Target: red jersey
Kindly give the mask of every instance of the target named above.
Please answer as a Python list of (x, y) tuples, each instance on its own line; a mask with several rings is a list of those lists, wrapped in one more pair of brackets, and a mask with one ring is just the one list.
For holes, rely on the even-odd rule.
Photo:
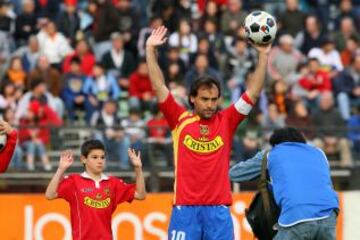
[(9, 134), (7, 136), (7, 141), (5, 146), (0, 153), (0, 173), (2, 173), (6, 171), (11, 160), (16, 146), (17, 140), (17, 132), (18, 131), (14, 130)]
[(82, 174), (74, 174), (64, 178), (59, 185), (58, 190), (58, 197), (64, 199), (69, 202), (71, 213), (72, 235), (74, 240), (112, 240), (111, 220), (112, 214), (116, 209), (117, 205), (125, 201), (130, 202), (134, 199), (135, 189), (135, 184), (126, 184), (120, 179), (103, 175), (99, 181), (93, 181), (86, 172)]
[(229, 175), (228, 173), (229, 169), (230, 155), (233, 138), (234, 133), (239, 123), (244, 119), (251, 108), (251, 101), (247, 95), (243, 94), (237, 105), (238, 110), (232, 105), (225, 109), (216, 113), (211, 119), (202, 119), (197, 115), (191, 112), (187, 112), (185, 108), (177, 104), (170, 93), (165, 101), (160, 104), (160, 108), (168, 122), (172, 133), (174, 148), (175, 181), (174, 186), (174, 205), (230, 205), (232, 201)]

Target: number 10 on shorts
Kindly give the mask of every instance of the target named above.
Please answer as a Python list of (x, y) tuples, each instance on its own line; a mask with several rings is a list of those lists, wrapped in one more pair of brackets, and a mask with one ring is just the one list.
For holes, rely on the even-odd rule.
[(181, 231), (179, 231), (173, 230), (171, 233), (171, 240), (184, 240), (186, 239), (186, 235), (185, 232)]

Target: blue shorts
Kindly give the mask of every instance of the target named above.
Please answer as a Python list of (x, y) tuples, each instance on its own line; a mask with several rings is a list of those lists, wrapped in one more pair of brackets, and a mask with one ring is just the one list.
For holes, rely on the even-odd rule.
[(234, 240), (234, 229), (229, 207), (222, 205), (218, 206), (173, 206), (172, 213), (168, 233), (168, 239), (171, 240)]

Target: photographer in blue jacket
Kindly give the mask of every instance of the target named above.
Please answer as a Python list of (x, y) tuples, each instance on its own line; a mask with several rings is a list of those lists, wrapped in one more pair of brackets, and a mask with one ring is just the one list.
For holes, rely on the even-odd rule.
[[(281, 210), (278, 222), (278, 232), (274, 239), (279, 240), (310, 239), (336, 240), (336, 220), (339, 207), (339, 201), (336, 193), (333, 188), (330, 173), (329, 163), (323, 151), (313, 146), (306, 144), (306, 141), (302, 133), (296, 129), (288, 127), (286, 128), (275, 130), (270, 139), (270, 144), (272, 148), (268, 153), (268, 158), (267, 167), (270, 178), (270, 182), (276, 203)], [(232, 181), (237, 182), (250, 181), (260, 176), (262, 159), (265, 152), (264, 150), (259, 152), (252, 158), (238, 163), (231, 168), (229, 173)]]

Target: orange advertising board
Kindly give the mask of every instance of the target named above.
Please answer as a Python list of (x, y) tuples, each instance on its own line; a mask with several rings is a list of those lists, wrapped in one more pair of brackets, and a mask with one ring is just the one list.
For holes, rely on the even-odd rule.
[[(63, 200), (47, 201), (43, 195), (0, 195), (0, 223), (1, 240), (71, 240), (71, 235), (70, 214), (68, 204)], [(167, 227), (169, 222), (171, 209), (172, 194), (148, 194), (146, 201), (135, 201), (131, 204), (125, 204), (119, 205), (113, 216), (112, 225), (114, 233), (114, 240), (167, 240)], [(250, 240), (254, 239), (251, 233), (251, 229), (244, 217), (244, 211), (251, 201), (252, 193), (233, 194), (233, 204), (231, 208), (235, 231), (235, 240)], [(342, 240), (343, 223), (342, 214), (338, 220), (337, 237), (338, 240)]]

